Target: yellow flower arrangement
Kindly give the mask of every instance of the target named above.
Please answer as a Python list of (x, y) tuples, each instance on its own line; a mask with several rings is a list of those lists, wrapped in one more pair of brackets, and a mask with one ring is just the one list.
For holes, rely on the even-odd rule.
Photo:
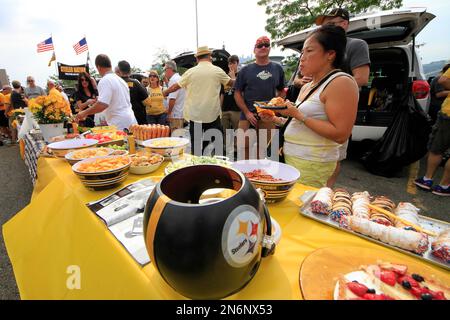
[(30, 110), (33, 114), (38, 123), (43, 124), (58, 123), (63, 122), (69, 119), (72, 115), (70, 105), (63, 97), (62, 95), (53, 93), (47, 96), (39, 96), (35, 98), (29, 100), (28, 106)]

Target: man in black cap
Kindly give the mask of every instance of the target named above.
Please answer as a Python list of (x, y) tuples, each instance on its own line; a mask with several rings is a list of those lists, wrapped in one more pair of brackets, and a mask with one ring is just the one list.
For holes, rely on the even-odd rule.
[[(368, 45), (364, 40), (352, 38), (347, 37), (346, 56), (343, 68), (345, 72), (353, 75), (359, 87), (366, 86), (368, 82), (370, 70), (370, 61)], [(329, 24), (342, 27), (347, 32), (348, 30), (350, 17), (349, 16), (349, 12), (345, 9), (341, 8), (331, 9), (329, 13), (316, 17), (315, 23), (319, 26)]]
[[(343, 67), (343, 71), (353, 76), (360, 88), (367, 85), (368, 83), (370, 71), (370, 64), (369, 49), (367, 44), (364, 40), (347, 37), (346, 54)], [(319, 26), (329, 24), (342, 27), (346, 32), (348, 31), (350, 16), (348, 10), (341, 8), (335, 8), (328, 12), (327, 14), (318, 16), (314, 22)], [(340, 170), (340, 162), (346, 158), (348, 143), (348, 141), (342, 145), (339, 151), (339, 160), (334, 173), (328, 181), (327, 185), (332, 187), (336, 181)]]
[(118, 68), (119, 75), (127, 84), (129, 88), (130, 92), (130, 100), (134, 114), (139, 125), (147, 124), (146, 115), (146, 104), (149, 104), (147, 91), (138, 80), (130, 78), (131, 70), (130, 64), (127, 61), (123, 60), (118, 63), (117, 69)]

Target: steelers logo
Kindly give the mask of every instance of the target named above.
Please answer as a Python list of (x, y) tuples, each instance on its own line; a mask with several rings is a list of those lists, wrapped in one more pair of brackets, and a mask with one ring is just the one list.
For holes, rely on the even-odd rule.
[(262, 240), (262, 234), (263, 228), (259, 213), (254, 207), (247, 205), (241, 205), (233, 210), (227, 219), (222, 234), (222, 250), (225, 258), (229, 265), (233, 267), (242, 267), (248, 264), (258, 253), (260, 244)]

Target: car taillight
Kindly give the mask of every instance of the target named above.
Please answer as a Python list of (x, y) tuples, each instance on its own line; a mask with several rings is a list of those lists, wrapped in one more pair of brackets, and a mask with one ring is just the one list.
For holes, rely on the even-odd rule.
[(430, 91), (430, 86), (427, 81), (423, 80), (417, 80), (413, 82), (412, 89), (414, 95), (416, 99), (422, 99), (427, 98), (428, 95)]

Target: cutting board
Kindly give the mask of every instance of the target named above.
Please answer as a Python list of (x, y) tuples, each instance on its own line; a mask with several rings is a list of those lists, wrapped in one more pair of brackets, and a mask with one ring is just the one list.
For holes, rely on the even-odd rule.
[(394, 263), (403, 264), (408, 266), (408, 272), (417, 273), (426, 277), (435, 276), (443, 284), (450, 286), (450, 275), (447, 271), (431, 267), (412, 257), (404, 256), (399, 257), (399, 253), (393, 253), (388, 250), (382, 250), (360, 247), (329, 247), (316, 250), (305, 258), (301, 266), (299, 277), (300, 286), (304, 299), (309, 300), (332, 300), (335, 286), (339, 276), (358, 270), (360, 265), (376, 264), (378, 260)]

